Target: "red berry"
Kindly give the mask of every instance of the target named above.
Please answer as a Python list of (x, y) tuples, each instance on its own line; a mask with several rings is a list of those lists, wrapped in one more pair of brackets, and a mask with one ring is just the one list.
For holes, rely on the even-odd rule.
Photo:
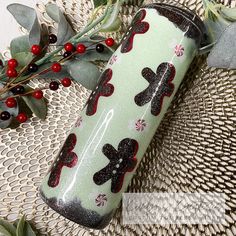
[(16, 117), (16, 118), (18, 121), (18, 122), (22, 123), (26, 122), (28, 118), (26, 114), (24, 113), (19, 113)]
[(10, 59), (8, 62), (8, 66), (9, 68), (13, 68), (13, 69), (17, 67), (18, 65), (18, 63), (16, 59)]
[(60, 72), (62, 68), (61, 64), (59, 63), (56, 63), (52, 64), (51, 68), (53, 72)]
[(75, 48), (73, 44), (71, 43), (67, 43), (64, 45), (64, 49), (68, 52), (72, 52), (75, 51)]
[(10, 97), (6, 99), (8, 100), (5, 101), (6, 106), (10, 108), (16, 107), (17, 103), (15, 99)]
[(61, 80), (61, 84), (65, 87), (69, 87), (71, 84), (71, 79), (69, 78), (64, 78)]
[(12, 78), (17, 77), (17, 71), (13, 68), (8, 68), (6, 72), (7, 76), (10, 78)]
[(50, 81), (49, 88), (54, 91), (58, 90), (59, 86), (59, 83), (56, 81), (52, 81), (51, 83)]
[(31, 48), (31, 52), (35, 55), (39, 55), (41, 52), (41, 47), (38, 45), (33, 45)]
[(112, 47), (115, 43), (115, 42), (113, 38), (107, 38), (105, 41), (106, 45), (110, 47)]
[(80, 53), (81, 54), (85, 52), (86, 50), (86, 46), (83, 44), (78, 44), (77, 47), (77, 53)]
[(43, 92), (41, 90), (37, 90), (33, 92), (32, 96), (36, 99), (42, 99), (43, 97)]

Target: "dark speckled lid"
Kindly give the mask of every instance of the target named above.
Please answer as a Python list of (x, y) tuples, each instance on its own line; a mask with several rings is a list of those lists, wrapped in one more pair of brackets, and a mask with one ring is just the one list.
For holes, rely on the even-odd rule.
[(207, 42), (207, 36), (205, 27), (203, 21), (194, 13), (191, 10), (187, 9), (183, 9), (179, 7), (172, 5), (161, 3), (152, 3), (154, 4), (149, 4), (143, 7), (146, 8), (152, 8), (157, 10), (159, 14), (166, 17), (172, 22), (180, 29), (184, 32), (186, 32), (185, 35), (190, 38), (193, 38), (196, 42), (199, 47), (204, 46)]

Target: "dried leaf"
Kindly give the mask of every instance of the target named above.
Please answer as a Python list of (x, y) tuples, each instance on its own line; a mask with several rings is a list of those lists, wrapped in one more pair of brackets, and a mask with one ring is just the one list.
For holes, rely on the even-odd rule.
[[(22, 98), (27, 105), (34, 114), (38, 117), (43, 120), (46, 118), (47, 110), (46, 102), (44, 98), (40, 99), (37, 99), (30, 95), (26, 95), (28, 96), (22, 96)], [(24, 85), (26, 93), (30, 91), (33, 91), (33, 89), (26, 85)]]
[(19, 24), (29, 31), (29, 42), (31, 46), (34, 44), (39, 44), (40, 42), (41, 28), (39, 23), (38, 20), (36, 12), (34, 9), (24, 5), (15, 3), (16, 4), (12, 4), (8, 5), (7, 9), (13, 16)]
[(77, 81), (81, 84), (88, 89), (92, 90), (96, 87), (100, 74), (99, 70), (98, 70), (97, 66), (89, 62), (83, 61), (78, 61), (74, 60), (67, 64), (68, 71), (73, 79)]
[(9, 232), (11, 236), (16, 236), (16, 227), (12, 224), (2, 219), (0, 219), (0, 226), (2, 226)]
[(24, 214), (20, 219), (18, 225), (17, 223), (16, 235), (19, 236), (25, 236), (24, 233), (25, 218)]
[(75, 35), (75, 33), (63, 13), (57, 5), (49, 3), (49, 4), (46, 5), (46, 11), (49, 16), (50, 17), (56, 22), (58, 23), (58, 30), (57, 39), (58, 37), (57, 44), (59, 45), (64, 43), (68, 41), (71, 37)]
[(209, 67), (223, 68), (236, 69), (236, 49), (235, 51), (236, 45), (236, 23), (234, 23), (229, 26), (226, 29), (216, 44), (211, 51), (208, 57), (207, 62)]

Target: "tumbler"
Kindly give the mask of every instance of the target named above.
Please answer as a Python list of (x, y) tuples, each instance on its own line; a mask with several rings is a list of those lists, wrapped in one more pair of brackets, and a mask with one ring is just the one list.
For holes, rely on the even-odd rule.
[(118, 48), (109, 61), (95, 89), (91, 94), (89, 98), (48, 173), (42, 183), (40, 190), (41, 198), (55, 211), (67, 218), (86, 227), (98, 229), (104, 228), (109, 222), (122, 199), (122, 195), (126, 190), (140, 162), (179, 86), (205, 38), (205, 31), (204, 26), (200, 18), (189, 10), (183, 9), (170, 5), (154, 3), (140, 8), (131, 23)]

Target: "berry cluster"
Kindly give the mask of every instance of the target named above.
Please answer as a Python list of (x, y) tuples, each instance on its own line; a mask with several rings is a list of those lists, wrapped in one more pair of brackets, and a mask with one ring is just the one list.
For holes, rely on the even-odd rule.
[[(82, 54), (86, 52), (87, 49), (85, 45), (80, 43), (76, 46), (69, 42), (65, 44), (64, 47), (65, 53), (64, 51), (63, 57), (65, 58), (69, 57), (74, 53)], [(114, 46), (115, 42), (114, 39), (110, 38), (108, 38), (105, 40), (105, 44), (109, 47), (110, 47)], [(103, 52), (105, 48), (103, 44), (99, 43), (96, 46), (96, 51), (100, 53), (102, 53)]]
[[(26, 93), (25, 88), (22, 83), (14, 84), (13, 83), (18, 76), (20, 76), (17, 71), (18, 61), (13, 58), (8, 61), (8, 67), (6, 71), (6, 75), (8, 76), (9, 80), (8, 86), (10, 91), (13, 93), (13, 96), (9, 97), (5, 100), (5, 105), (9, 108), (13, 108), (17, 106), (17, 98), (21, 96), (31, 96), (36, 99), (40, 99), (44, 98), (42, 89), (35, 89), (31, 91)], [(64, 45), (65, 51), (63, 55), (63, 59), (57, 62), (54, 62), (49, 69), (45, 70), (44, 73), (46, 73), (51, 70), (56, 73), (60, 72), (62, 69), (61, 63), (68, 59), (75, 54), (82, 54), (86, 52), (87, 48), (84, 44), (81, 43), (77, 45), (73, 45), (73, 44), (69, 42)], [(49, 88), (50, 90), (54, 91), (58, 90), (60, 84), (65, 87), (69, 87), (71, 84), (71, 79), (66, 77), (59, 82), (55, 81), (50, 82), (49, 86), (44, 88), (45, 89)], [(31, 53), (36, 56), (40, 55), (44, 49), (39, 45), (33, 45), (31, 48)], [(32, 62), (26, 68), (28, 73), (36, 73), (40, 67), (37, 64)], [(11, 114), (7, 111), (2, 111), (0, 114), (0, 120), (5, 121), (11, 119)], [(17, 115), (16, 119), (21, 123), (26, 122), (28, 118), (26, 113), (22, 112)], [(57, 36), (53, 34), (49, 34), (48, 44), (53, 44), (57, 42)], [(112, 47), (116, 42), (111, 38), (107, 38), (104, 42), (108, 47)], [(105, 48), (101, 42), (96, 45), (96, 50), (99, 54), (103, 52)], [(0, 61), (0, 66), (4, 64)], [(39, 76), (42, 72), (38, 73)]]
[[(5, 105), (9, 108), (13, 108), (17, 106), (17, 101), (16, 97), (20, 96), (18, 95), (25, 96), (31, 96), (35, 98), (36, 99), (40, 99), (44, 98), (42, 89), (36, 89), (30, 92), (25, 94), (25, 90), (24, 86), (20, 85), (15, 87), (10, 91), (16, 96), (10, 97), (8, 97), (5, 101)], [(49, 89), (54, 91), (58, 90), (60, 83), (65, 87), (69, 87), (71, 84), (71, 79), (69, 78), (63, 78), (60, 82), (54, 81), (50, 82), (49, 86)], [(0, 114), (0, 120), (1, 120), (5, 121), (10, 119), (11, 118), (11, 114), (7, 111), (2, 111)], [(23, 112), (19, 114), (18, 115), (16, 118), (20, 123), (24, 123), (28, 118), (26, 114), (26, 113)]]
[(17, 77), (18, 74), (16, 68), (18, 67), (18, 63), (16, 59), (10, 59), (8, 62), (8, 67), (6, 71), (6, 73), (9, 78), (13, 78)]

